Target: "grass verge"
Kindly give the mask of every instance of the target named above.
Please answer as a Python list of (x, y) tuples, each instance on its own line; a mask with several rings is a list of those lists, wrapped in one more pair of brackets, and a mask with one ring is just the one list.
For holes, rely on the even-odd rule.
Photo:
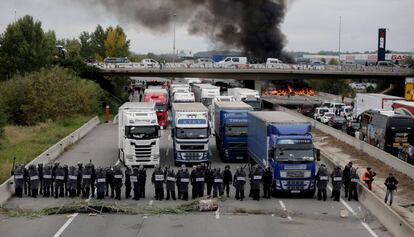
[(5, 137), (1, 142), (2, 146), (0, 148), (0, 183), (3, 183), (10, 175), (13, 162), (13, 157), (16, 157), (16, 163), (28, 163), (39, 155), (44, 151), (80, 127), (89, 120), (92, 118), (89, 116), (74, 116), (74, 117), (59, 121), (54, 122), (50, 121), (33, 126), (5, 126)]

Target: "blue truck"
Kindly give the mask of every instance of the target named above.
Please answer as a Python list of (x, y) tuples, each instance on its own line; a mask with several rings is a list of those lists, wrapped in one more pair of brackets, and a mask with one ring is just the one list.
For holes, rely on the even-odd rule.
[(222, 101), (216, 101), (214, 104), (214, 126), (216, 141), (216, 145), (221, 157), (222, 157), (223, 161), (243, 161), (247, 160), (247, 130), (248, 120), (247, 116), (248, 112), (254, 110), (251, 106), (243, 102), (239, 101), (226, 102)]
[(259, 111), (257, 112), (249, 112), (248, 117), (248, 154), (250, 158), (263, 168), (271, 167), (273, 174), (272, 189), (272, 193), (276, 194), (285, 193), (298, 193), (311, 196), (313, 197), (315, 190), (316, 162), (319, 161), (320, 151), (314, 147), (312, 139), (311, 128), (311, 124), (308, 122), (282, 111)]

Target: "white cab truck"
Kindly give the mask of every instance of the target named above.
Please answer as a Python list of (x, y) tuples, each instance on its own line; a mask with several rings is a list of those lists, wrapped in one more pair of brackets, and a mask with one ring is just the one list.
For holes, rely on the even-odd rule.
[(195, 97), (193, 92), (175, 92), (172, 98), (172, 103), (191, 103), (195, 102)]
[(175, 165), (186, 163), (186, 164), (195, 163), (208, 162), (209, 158), (209, 136), (210, 134), (209, 129), (208, 110), (202, 103), (172, 103), (172, 126), (173, 146)]
[[(209, 112), (210, 125), (211, 131), (214, 131), (215, 119), (215, 104), (218, 102), (234, 102), (235, 100), (236, 99), (232, 96), (218, 96), (213, 99), (213, 103), (212, 104), (208, 106)], [(212, 134), (214, 134), (213, 132)]]
[(236, 87), (238, 88), (229, 88), (228, 91), (228, 95), (234, 97), (236, 101), (241, 101), (246, 103), (253, 107), (254, 110), (259, 111), (257, 110), (262, 110), (262, 100), (261, 100), (259, 92), (256, 90), (246, 88), (242, 88)]
[(127, 102), (120, 107), (118, 114), (119, 138), (119, 159), (127, 166), (140, 166), (138, 165), (151, 166), (158, 165), (160, 161), (160, 151), (159, 147), (160, 139), (160, 128), (158, 124), (155, 107), (157, 105), (153, 102)]
[(394, 102), (399, 101), (405, 101), (405, 99), (401, 97), (392, 96), (388, 95), (371, 93), (357, 93), (354, 100), (354, 111), (353, 115), (357, 118), (364, 112), (371, 109), (374, 110), (391, 111), (393, 110), (392, 106)]
[(196, 102), (200, 102), (206, 106), (207, 106), (211, 105), (214, 98), (218, 96), (220, 96), (220, 87), (214, 86), (210, 84), (193, 84), (192, 86), (192, 90), (194, 93)]

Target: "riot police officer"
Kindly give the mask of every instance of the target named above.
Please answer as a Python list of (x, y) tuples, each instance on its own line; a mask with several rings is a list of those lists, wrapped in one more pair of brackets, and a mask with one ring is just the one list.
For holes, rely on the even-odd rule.
[(270, 167), (267, 167), (263, 175), (263, 194), (264, 192), (263, 198), (267, 198), (270, 199), (271, 195), (271, 188), (273, 176)]
[(51, 193), (51, 189), (53, 181), (52, 176), (52, 165), (50, 164), (48, 164), (44, 167), (43, 172), (43, 197), (50, 197)]
[(39, 179), (40, 184), (39, 189), (39, 194), (43, 194), (43, 164), (41, 163), (39, 163), (37, 169), (38, 169)]
[(192, 187), (192, 199), (193, 199), (197, 198), (197, 194), (196, 189), (197, 189), (196, 184), (196, 177), (197, 167), (198, 166), (194, 165), (190, 175), (190, 179)]
[(56, 198), (60, 197), (64, 197), (64, 182), (65, 176), (64, 178), (65, 173), (63, 167), (59, 165), (56, 169), (55, 172), (55, 184), (54, 197)]
[(230, 168), (229, 164), (228, 166), (227, 164), (223, 173), (223, 182), (224, 188), (226, 192), (227, 197), (229, 197), (230, 190), (230, 186), (232, 183), (232, 179), (233, 177)]
[(155, 199), (158, 200), (163, 200), (164, 196), (164, 174), (160, 167), (157, 164), (152, 175), (151, 182), (153, 183), (155, 190)]
[(127, 166), (125, 172), (125, 195), (126, 199), (130, 198), (131, 197), (130, 193), (131, 195), (131, 182), (130, 178), (131, 172), (132, 172), (130, 167)]
[(141, 165), (139, 171), (139, 175), (138, 180), (139, 178), (140, 192), (141, 193), (140, 196), (141, 198), (145, 198), (145, 190), (147, 175), (146, 170), (143, 165)]
[(325, 165), (323, 164), (321, 164), (318, 170), (316, 177), (316, 179), (318, 190), (317, 196), (318, 200), (321, 200), (326, 201), (327, 197), (327, 185), (329, 180), (328, 171)]
[(88, 164), (82, 169), (82, 197), (85, 198), (89, 198), (92, 187), (92, 178), (91, 180), (92, 172), (92, 167)]
[(358, 201), (358, 191), (357, 189), (359, 181), (359, 177), (357, 173), (357, 168), (351, 167), (350, 172), (350, 179), (349, 188), (348, 201), (352, 201), (350, 200), (353, 199), (356, 201)]
[(29, 173), (29, 169), (24, 165), (23, 164), (24, 180), (23, 186), (24, 194), (30, 196), (31, 196), (30, 178)]
[(215, 170), (214, 176), (213, 193), (213, 197), (217, 197), (217, 195), (223, 196), (222, 195), (224, 194), (223, 189), (223, 175), (220, 169), (221, 168), (219, 168)]
[(140, 191), (139, 176), (139, 172), (138, 168), (133, 168), (132, 174), (130, 176), (130, 181), (132, 185), (134, 195), (133, 199), (135, 200), (139, 200), (140, 198), (141, 193)]
[(110, 187), (111, 198), (114, 198), (114, 175), (113, 170), (111, 166), (109, 166), (105, 168), (106, 178), (106, 196), (109, 196), (109, 189)]
[(91, 197), (94, 198), (95, 194), (95, 186), (94, 186), (96, 179), (96, 172), (95, 167), (91, 160), (90, 160), (89, 164), (88, 164), (91, 170)]
[(38, 194), (39, 183), (39, 179), (38, 172), (34, 164), (29, 166), (29, 172), (28, 170), (29, 175), (30, 185), (31, 192), (31, 196), (34, 198), (36, 198)]
[(121, 169), (120, 166), (115, 166), (114, 169), (114, 180), (115, 194), (115, 198), (119, 200), (121, 200), (121, 190), (123, 183), (122, 184), (123, 178), (123, 174)]
[(338, 166), (337, 166), (331, 175), (332, 180), (332, 184), (333, 188), (332, 195), (334, 199), (334, 201), (340, 201), (340, 194), (342, 183), (342, 171), (340, 167)]
[(51, 194), (52, 196), (56, 195), (54, 194), (55, 190), (55, 187), (56, 183), (55, 185), (56, 175), (56, 171), (59, 166), (59, 162), (55, 162), (53, 165), (52, 170), (52, 179), (51, 190)]
[(104, 171), (101, 167), (98, 167), (96, 171), (96, 183), (97, 195), (97, 199), (100, 200), (104, 199), (106, 187), (106, 175)]
[(76, 170), (76, 167), (72, 166), (69, 167), (68, 176), (68, 182), (67, 186), (69, 190), (69, 197), (74, 198), (77, 194), (77, 190), (78, 174), (78, 170)]
[(22, 165), (18, 164), (17, 164), (15, 168), (12, 172), (13, 177), (14, 175), (15, 192), (17, 197), (22, 198), (23, 192), (24, 174), (24, 168)]
[(78, 171), (77, 182), (77, 196), (79, 197), (81, 193), (83, 194), (82, 182), (83, 178), (83, 172), (84, 172), (83, 168), (83, 164), (80, 162), (78, 162), (77, 167), (78, 165), (77, 173)]
[(236, 193), (235, 196), (236, 200), (244, 201), (243, 200), (245, 196), (244, 193), (244, 191), (246, 180), (246, 174), (243, 168), (241, 166), (236, 172), (234, 176), (233, 183), (236, 189)]
[(252, 180), (251, 187), (253, 200), (255, 200), (259, 201), (260, 199), (260, 187), (262, 182), (263, 174), (262, 169), (256, 165), (256, 166), (253, 171), (252, 176)]
[(69, 191), (68, 186), (68, 179), (69, 169), (67, 164), (64, 164), (62, 167), (64, 174), (64, 196), (68, 196)]
[(184, 164), (183, 166), (182, 164), (181, 169), (177, 174), (177, 179), (179, 182), (179, 190), (178, 190), (181, 194), (182, 200), (187, 201), (188, 201), (188, 188), (190, 181), (190, 175), (187, 168), (186, 168)]
[(203, 171), (201, 165), (197, 166), (195, 174), (195, 198), (199, 197), (203, 197), (204, 195), (205, 177), (205, 175)]
[(173, 200), (176, 200), (175, 190), (176, 176), (176, 175), (173, 169), (172, 168), (168, 168), (167, 170), (166, 177), (166, 187), (167, 195), (166, 200), (169, 200), (171, 195)]
[(213, 169), (207, 168), (205, 172), (205, 179), (207, 191), (207, 195), (210, 196), (212, 192), (212, 190), (214, 183), (214, 177), (215, 169)]

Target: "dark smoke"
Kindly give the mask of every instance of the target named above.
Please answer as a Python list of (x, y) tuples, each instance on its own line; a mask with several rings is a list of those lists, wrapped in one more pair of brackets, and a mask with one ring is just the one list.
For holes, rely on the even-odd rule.
[(274, 57), (287, 60), (289, 58), (282, 52), (286, 42), (285, 37), (281, 31), (280, 26), (283, 21), (286, 10), (286, 0), (77, 0), (80, 2), (101, 5), (109, 12), (116, 15), (121, 20), (128, 22), (132, 25), (137, 23), (152, 31), (163, 32), (170, 31), (174, 20), (179, 24), (189, 24), (188, 32), (192, 34), (207, 36), (217, 48), (229, 48), (241, 50), (248, 58), (263, 61), (267, 58)]

